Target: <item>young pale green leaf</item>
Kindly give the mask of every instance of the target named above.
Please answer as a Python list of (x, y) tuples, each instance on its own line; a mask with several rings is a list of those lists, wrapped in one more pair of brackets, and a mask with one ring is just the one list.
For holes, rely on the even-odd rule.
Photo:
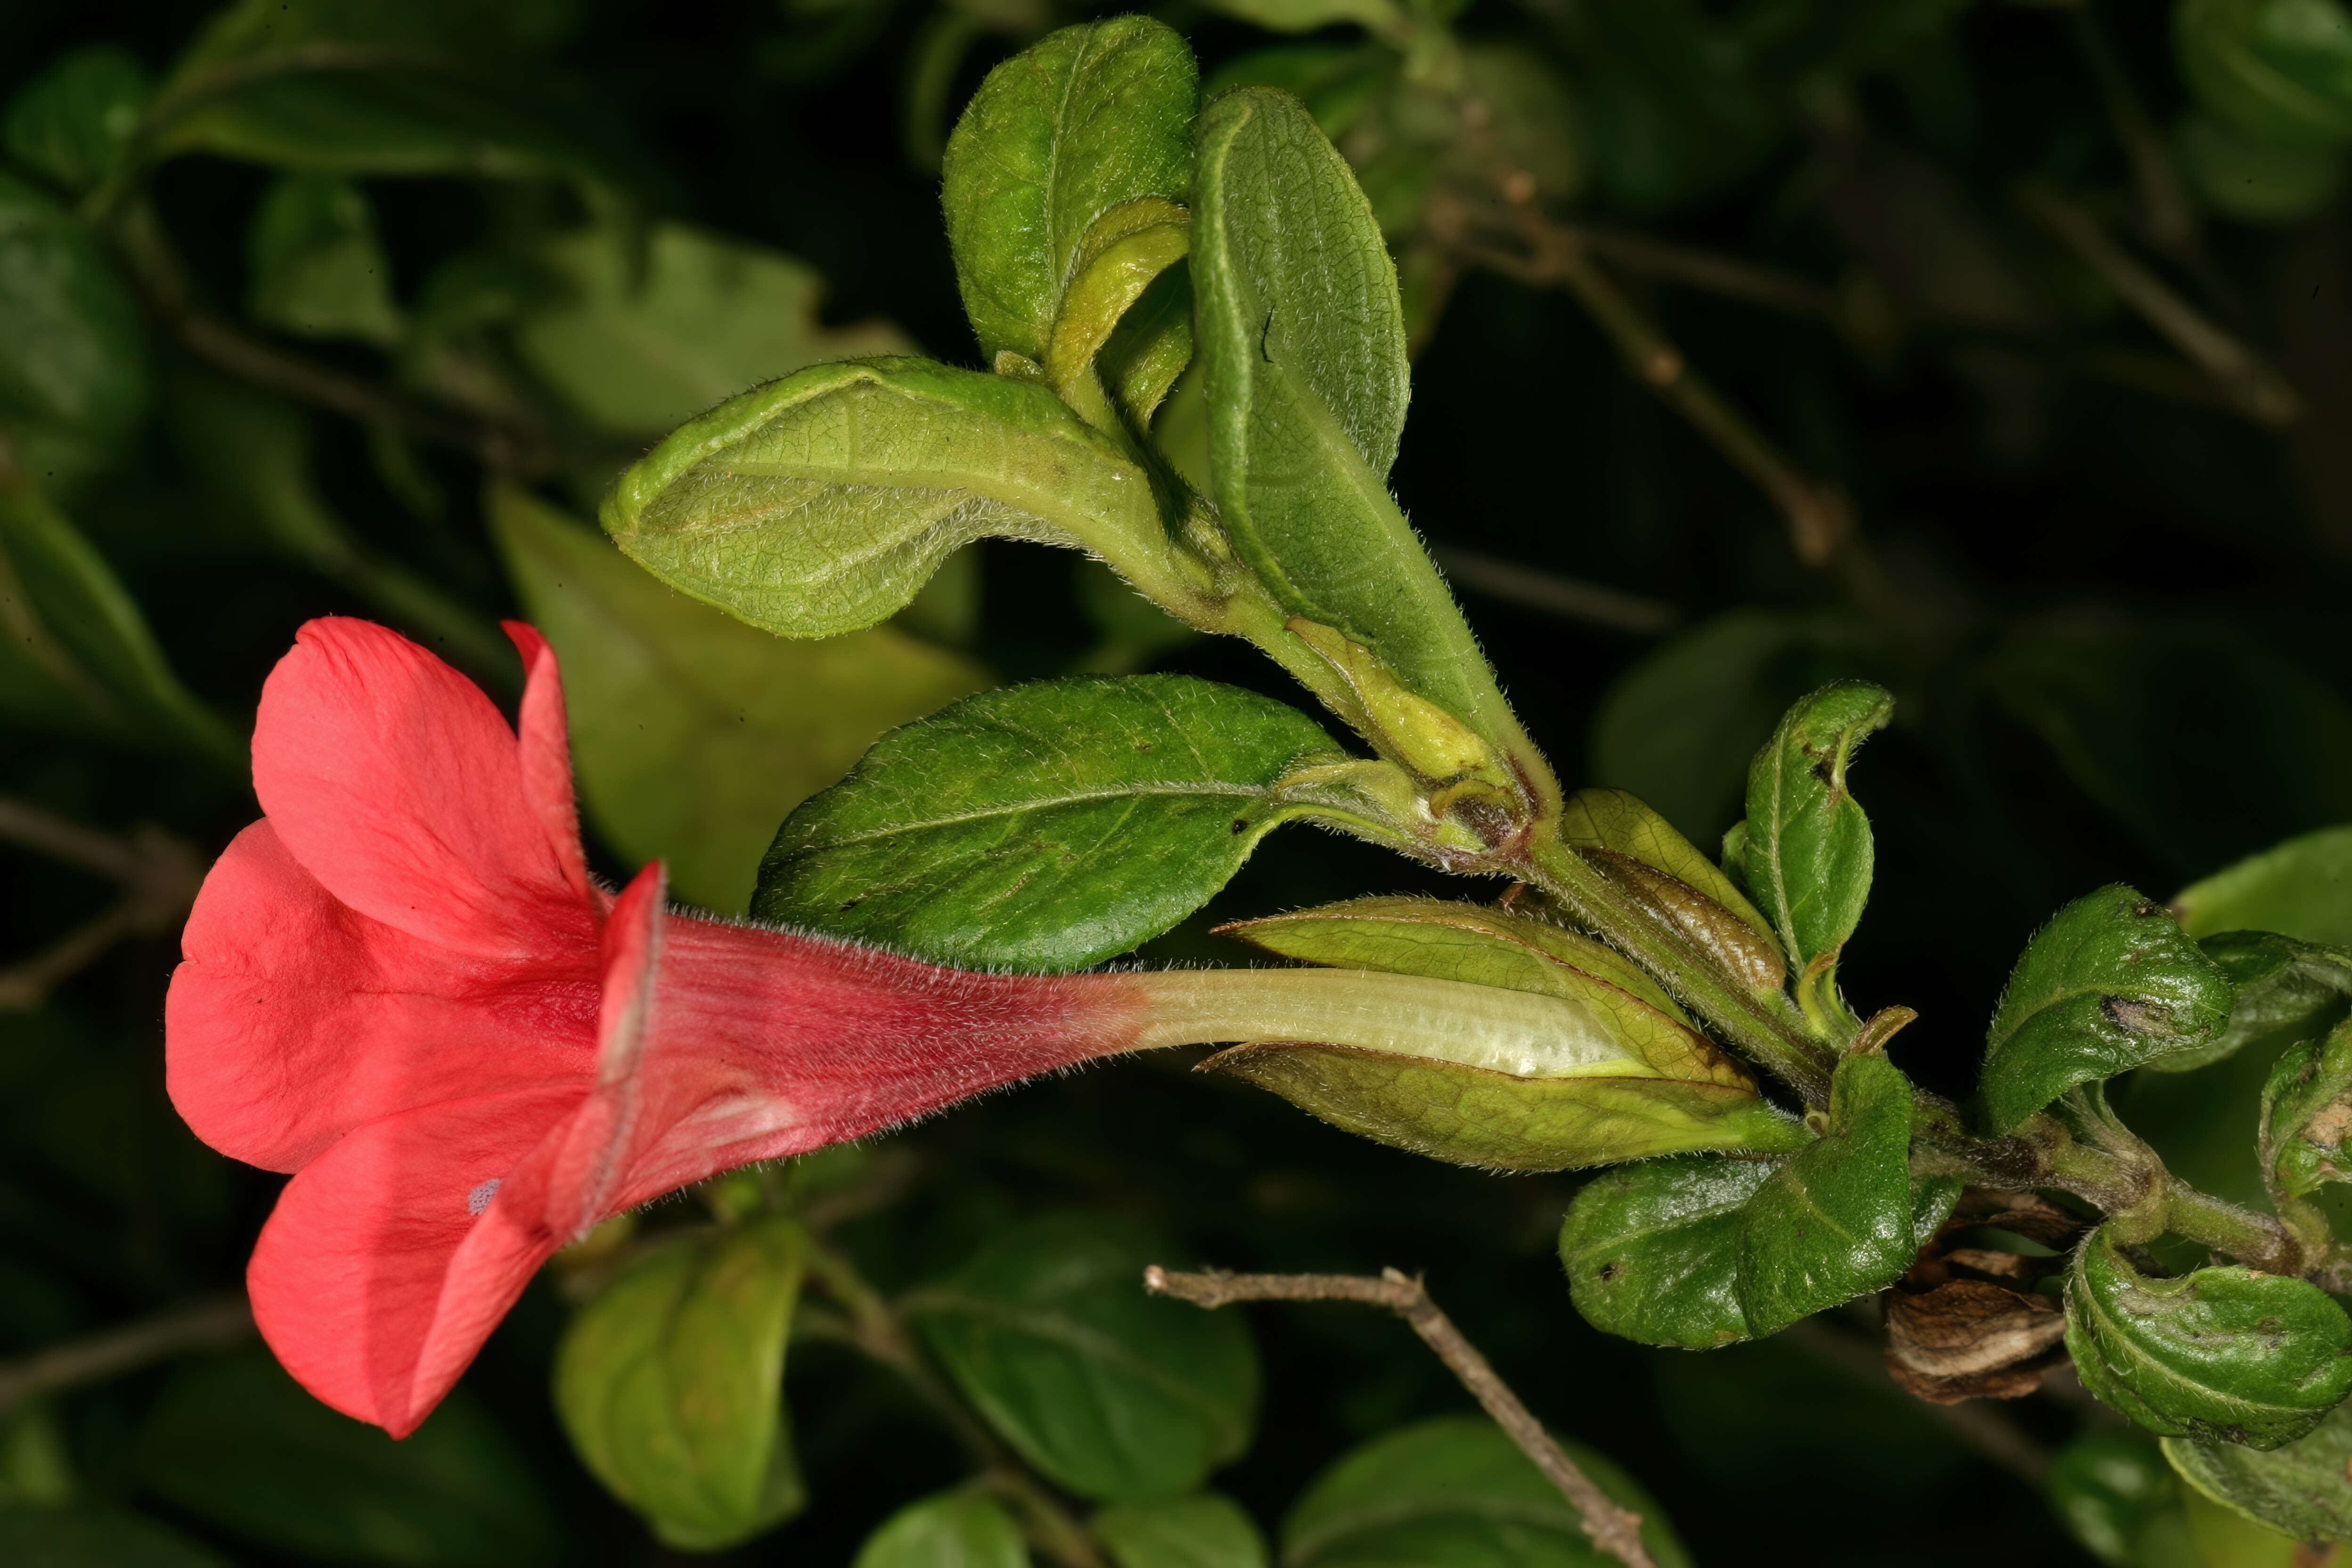
[(1240, 89), (1217, 100), (1200, 117), (1191, 264), (1209, 427), (1213, 500), (1239, 553), (1284, 607), (1371, 649), (1393, 677), (1499, 747), (1517, 735), (1516, 724), (1453, 598), (1385, 487), (1404, 419), (1409, 376), (1396, 275), (1370, 207), (1345, 163), (1295, 98), (1273, 89)]
[(2200, 941), (2199, 948), (2218, 965), (2234, 992), (2227, 1026), (2202, 1047), (2168, 1055), (2147, 1065), (2150, 1070), (2164, 1073), (2189, 1072), (2250, 1050), (2267, 1058), (2292, 1044), (2315, 1039), (2352, 1011), (2352, 950), (2304, 942), (2262, 931), (2232, 931)]
[[(1189, 244), (1189, 216), (1179, 204), (1159, 197), (1143, 197), (1112, 208), (1096, 220), (1083, 237), (1042, 364), (1047, 378), (1066, 402), (1084, 414), (1103, 396), (1095, 363), (1136, 305), (1167, 271), (1183, 259)], [(1122, 355), (1114, 378), (1121, 392), (1155, 406), (1191, 354), (1189, 311), (1179, 317), (1162, 310), (1139, 327), (1151, 341), (1132, 344)], [(1151, 409), (1121, 397), (1138, 428), (1147, 425)], [(1115, 420), (1106, 408), (1089, 421), (1108, 428)]]
[(898, 329), (879, 321), (831, 329), (820, 322), (824, 279), (793, 257), (685, 224), (665, 221), (642, 230), (608, 223), (566, 232), (541, 247), (534, 258), (556, 293), (526, 311), (513, 330), (514, 348), (524, 365), (588, 422), (616, 435), (653, 439), (740, 392), (821, 362), (905, 352), (910, 346)]
[(2096, 1432), (2076, 1438), (2058, 1452), (2042, 1484), (2050, 1507), (2081, 1545), (2109, 1568), (2142, 1568), (2152, 1531), (2161, 1531), (2179, 1510), (2179, 1485), (2158, 1449), (2145, 1438)]
[(2352, 17), (2336, 0), (2185, 0), (2173, 10), (2175, 58), (2197, 100), (2231, 125), (2267, 140), (2289, 143), (2341, 144), (2352, 141)]
[(1301, 768), (1341, 760), (1321, 731), (1297, 710), (1236, 689), (1180, 676), (1046, 681), (983, 693), (883, 737), (846, 779), (804, 804), (783, 823), (761, 867), (753, 911), (961, 964), (1082, 969), (1160, 933), (1206, 901), (1239, 868), (1266, 832), (1311, 808), (1282, 787)]
[(398, 1442), (319, 1403), (281, 1370), (265, 1350), (257, 1349), (183, 1365), (148, 1412), (131, 1447), (129, 1468), (140, 1485), (180, 1510), (282, 1556), (313, 1561), (443, 1568), (493, 1568), (567, 1561), (555, 1512), (512, 1443), (459, 1388), (415, 1434)]
[(373, 213), (363, 193), (352, 182), (330, 175), (289, 175), (275, 181), (257, 209), (247, 239), (248, 279), (247, 310), (256, 320), (301, 336), (354, 339), (382, 346), (394, 342), (402, 332), (402, 317), (391, 295), (391, 267), (379, 240)]
[(97, 239), (79, 221), (32, 185), (0, 169), (0, 483), (10, 469), (47, 493), (63, 496), (110, 462), (143, 417), (150, 392), (147, 351), (138, 308)]
[(2175, 896), (2172, 903), (2189, 933), (2201, 939), (2230, 931), (2269, 931), (2311, 942), (2352, 946), (2352, 825), (2321, 829), (2286, 841), (2199, 880)]
[(2159, 905), (2118, 883), (2068, 904), (2033, 939), (2013, 970), (1991, 1024), (1979, 1095), (1992, 1131), (2007, 1132), (2075, 1084), (2104, 1079), (2177, 1052), (2200, 1051), (2229, 1025), (2232, 997), (2230, 980)]
[(105, 736), (132, 744), (179, 749), (241, 771), (246, 746), (224, 721), (185, 688), (172, 669), (136, 604), (102, 558), (65, 516), (37, 492), (0, 474), (0, 621), (8, 634), (0, 642), (0, 713), (42, 726)]
[(782, 1416), (782, 1384), (787, 1341), (805, 1264), (805, 1236), (795, 1220), (768, 1215), (726, 1232), (673, 1244), (634, 1265), (573, 1319), (556, 1352), (553, 1389), (556, 1410), (583, 1463), (609, 1490), (646, 1518), (661, 1541), (682, 1551), (718, 1551), (761, 1534), (800, 1510), (807, 1500)]
[(67, 192), (79, 194), (99, 184), (114, 170), (132, 135), (150, 90), (148, 74), (134, 56), (114, 45), (99, 45), (73, 50), (59, 57), (10, 99), (0, 124), (0, 143), (13, 161)]
[(1690, 1157), (1630, 1164), (1595, 1178), (1579, 1193), (1563, 1221), (1558, 1246), (1577, 1310), (1596, 1328), (1642, 1343), (1693, 1350), (1713, 1349), (1752, 1337), (1736, 1289), (1739, 1235), (1749, 1201), (1780, 1167), (1780, 1161)]
[(903, 607), (949, 553), (981, 537), (1013, 537), (1091, 550), (1153, 600), (1174, 607), (1198, 595), (1162, 521), (1150, 478), (1116, 445), (1081, 422), (1045, 386), (902, 357), (817, 366), (734, 398), (677, 431), (621, 476), (600, 517), (631, 557), (673, 585), (781, 636), (820, 637), (866, 626)]
[(1882, 1055), (1851, 1055), (1842, 1060), (1833, 1073), (1828, 1133), (1779, 1167), (1751, 1198), (1738, 1242), (1735, 1289), (1751, 1332), (1768, 1336), (1811, 1314), (1891, 1284), (1911, 1264), (1921, 1231), (1908, 1165), (1914, 1100), (1908, 1079)]
[(2347, 1455), (2352, 1452), (2352, 1405), (2339, 1405), (2306, 1435), (2270, 1450), (2200, 1436), (2168, 1437), (2161, 1443), (2163, 1453), (2179, 1475), (2205, 1497), (2261, 1524), (2302, 1542), (2341, 1542), (2352, 1538), (2352, 1474), (2347, 1474)]
[(2067, 1345), (2083, 1383), (2103, 1402), (2161, 1436), (2192, 1436), (2272, 1450), (2306, 1434), (2352, 1392), (2352, 1321), (2326, 1292), (2305, 1279), (2234, 1266), (2208, 1267), (2172, 1279), (2141, 1276), (2103, 1226), (2077, 1250), (2066, 1279)]
[[(1591, 1543), (1580, 1515), (1507, 1435), (1481, 1415), (1442, 1416), (1388, 1433), (1344, 1455), (1307, 1487), (1282, 1522), (1281, 1560), (1286, 1568), (1372, 1568), (1385, 1564), (1542, 1564), (1546, 1568), (1607, 1568), (1615, 1561)], [(1643, 1542), (1658, 1568), (1687, 1568), (1691, 1561), (1658, 1505), (1614, 1462), (1571, 1439), (1560, 1445), (1606, 1494), (1641, 1517)]]
[(1116, 1568), (1267, 1568), (1266, 1546), (1254, 1521), (1234, 1500), (1221, 1493), (1202, 1492), (1167, 1500), (1116, 1503), (1097, 1512), (1088, 1522), (1089, 1532), (1103, 1545)]
[(1662, 816), (1629, 791), (1594, 787), (1576, 791), (1564, 804), (1558, 828), (1562, 840), (1580, 848), (1603, 848), (1627, 856), (1677, 880), (1727, 910), (1750, 928), (1765, 945), (1775, 942), (1774, 928), (1754, 906), (1734, 879), (1699, 851)]
[(1003, 1504), (982, 1491), (961, 1489), (923, 1499), (895, 1512), (863, 1543), (852, 1568), (1030, 1568), (1030, 1560), (1019, 1526)]
[(909, 1296), (906, 1308), (920, 1334), (967, 1398), (998, 1433), (1046, 1478), (1081, 1497), (1113, 1501), (1163, 1498), (1189, 1491), (1247, 1448), (1255, 1419), (1260, 1368), (1244, 1318), (1200, 1310), (1140, 1289), (1143, 1268), (1172, 1259), (1158, 1238), (1100, 1215), (1071, 1215), (1034, 1221), (995, 1238), (955, 1277)]
[(488, 521), (527, 615), (561, 657), (572, 713), (571, 740), (583, 795), (593, 820), (615, 848), (634, 861), (667, 860), (674, 891), (685, 900), (730, 915), (747, 910), (761, 858), (782, 818), (808, 796), (838, 780), (886, 728), (918, 718), (987, 685), (987, 672), (961, 657), (885, 626), (811, 642), (780, 639), (671, 591), (624, 557), (607, 540), (520, 490), (502, 487), (490, 493)]
[(1045, 364), (1090, 228), (1112, 208), (1147, 197), (1181, 203), (1192, 185), (1191, 126), (1198, 103), (1198, 73), (1192, 49), (1177, 33), (1152, 17), (1132, 14), (1063, 28), (992, 69), (959, 119), (945, 153), (942, 190), (949, 236), (966, 311), (988, 361), (1006, 351)]
[(1793, 706), (1751, 763), (1748, 774), (1744, 882), (1756, 897), (1793, 964), (1801, 972), (1825, 955), (1832, 961), (1856, 927), (1868, 896), (1874, 865), (1874, 846), (1867, 817), (1848, 790), (1846, 773), (1854, 751), (1892, 717), (1893, 697), (1882, 688), (1856, 680), (1825, 685)]
[(157, 1521), (123, 1510), (90, 1508), (11, 1507), (0, 1510), (0, 1559), (31, 1568), (229, 1568), (228, 1560)]
[(1106, 386), (1135, 427), (1153, 430), (1155, 444), (1160, 435), (1153, 421), (1193, 357), (1193, 295), (1189, 266), (1172, 265), (1160, 273), (1127, 310), (1098, 354), (1096, 366)]

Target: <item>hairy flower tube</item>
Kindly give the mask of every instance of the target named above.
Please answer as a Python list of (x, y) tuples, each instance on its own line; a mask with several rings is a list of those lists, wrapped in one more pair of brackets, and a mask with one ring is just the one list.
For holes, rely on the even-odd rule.
[(529, 674), (516, 730), (474, 686), (420, 647), (364, 621), (312, 621), (266, 683), (254, 739), (254, 782), (266, 818), (243, 831), (212, 869), (188, 923), (167, 1006), (167, 1077), (173, 1104), (203, 1140), (231, 1157), (292, 1174), (260, 1237), (247, 1275), (257, 1322), (287, 1369), (328, 1405), (404, 1436), (443, 1398), (542, 1262), (606, 1217), (725, 1170), (861, 1136), (1017, 1079), (1110, 1054), (1184, 1042), (1307, 1040), (1458, 1061), (1541, 1078), (1647, 1071), (1585, 1012), (1551, 996), (1449, 980), (1324, 971), (1118, 973), (1049, 977), (964, 973), (837, 941), (669, 911), (656, 864), (614, 896), (590, 879), (579, 837), (559, 674), (551, 649), (529, 626), (509, 626)]

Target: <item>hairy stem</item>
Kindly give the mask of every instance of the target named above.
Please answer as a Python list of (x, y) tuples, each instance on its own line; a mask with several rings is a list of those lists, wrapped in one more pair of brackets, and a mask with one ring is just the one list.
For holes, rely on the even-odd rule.
[(1600, 1489), (1560, 1447), (1484, 1357), (1429, 1297), (1422, 1282), (1391, 1268), (1378, 1277), (1302, 1274), (1275, 1275), (1171, 1271), (1154, 1264), (1144, 1271), (1144, 1287), (1150, 1292), (1175, 1296), (1208, 1310), (1250, 1300), (1348, 1300), (1382, 1307), (1398, 1314), (1419, 1334), (1501, 1428), (1577, 1510), (1585, 1531), (1598, 1548), (1630, 1568), (1656, 1568), (1641, 1538), (1642, 1517), (1622, 1508)]

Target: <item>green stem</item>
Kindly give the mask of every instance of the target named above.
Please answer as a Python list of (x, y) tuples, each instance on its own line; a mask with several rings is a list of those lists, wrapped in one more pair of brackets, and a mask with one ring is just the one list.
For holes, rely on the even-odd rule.
[(2192, 1188), (2168, 1175), (2163, 1204), (2164, 1228), (2270, 1273), (2302, 1275), (2310, 1262), (2300, 1245), (2277, 1220)]

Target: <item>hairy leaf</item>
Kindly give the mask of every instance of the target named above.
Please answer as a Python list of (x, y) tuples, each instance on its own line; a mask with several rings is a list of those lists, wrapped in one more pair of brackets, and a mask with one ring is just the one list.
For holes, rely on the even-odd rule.
[(2173, 1279), (2141, 1276), (2103, 1226), (2076, 1253), (2066, 1280), (2067, 1345), (2083, 1383), (2105, 1403), (2161, 1436), (2192, 1436), (2272, 1450), (2311, 1431), (2352, 1389), (2352, 1321), (2326, 1293), (2306, 1280), (2232, 1265), (2204, 1268)]
[(151, 87), (145, 69), (130, 52), (112, 45), (95, 45), (62, 54), (9, 100), (0, 128), (0, 142), (12, 160), (65, 191), (78, 194), (99, 184), (113, 172), (136, 128)]
[(1003, 1505), (985, 1493), (968, 1489), (938, 1494), (904, 1507), (887, 1520), (861, 1547), (852, 1568), (1029, 1568), (1030, 1560), (1018, 1525)]
[(965, 658), (885, 626), (815, 641), (782, 640), (673, 592), (624, 557), (608, 541), (519, 490), (500, 488), (491, 493), (489, 521), (529, 617), (556, 648), (565, 675), (574, 761), (589, 813), (614, 847), (635, 861), (667, 860), (674, 890), (681, 899), (730, 915), (747, 910), (762, 857), (783, 816), (808, 796), (839, 779), (881, 732), (985, 686), (987, 673)]
[(1006, 351), (1045, 363), (1089, 226), (1113, 208), (1146, 196), (1181, 203), (1192, 186), (1191, 125), (1198, 102), (1198, 71), (1191, 48), (1178, 34), (1152, 17), (1134, 14), (1064, 28), (990, 71), (950, 137), (943, 165), (943, 201), (964, 304), (986, 360)]
[(352, 182), (331, 175), (291, 175), (275, 182), (257, 211), (247, 246), (250, 275), (247, 307), (254, 319), (302, 336), (354, 339), (383, 346), (399, 338), (403, 321), (391, 295), (391, 266), (378, 237), (373, 213), (363, 193)]
[(1117, 1503), (1102, 1510), (1088, 1521), (1089, 1531), (1103, 1544), (1116, 1568), (1267, 1568), (1266, 1547), (1254, 1521), (1234, 1501), (1220, 1493), (1203, 1492), (1161, 1500)]
[(1247, 1448), (1255, 1417), (1260, 1372), (1245, 1319), (1144, 1293), (1139, 1282), (1147, 1265), (1171, 1260), (1159, 1240), (1108, 1215), (1071, 1215), (1032, 1222), (996, 1238), (950, 1279), (919, 1291), (906, 1305), (919, 1332), (971, 1404), (1021, 1456), (1055, 1483), (1084, 1497), (1112, 1501), (1167, 1497), (1189, 1490)]
[(660, 1540), (683, 1551), (718, 1551), (763, 1532), (800, 1510), (807, 1500), (780, 1411), (785, 1352), (804, 1266), (805, 1237), (795, 1220), (770, 1215), (728, 1232), (677, 1243), (635, 1263), (574, 1318), (557, 1351), (554, 1373), (555, 1408), (583, 1463), (609, 1490), (646, 1518)]
[[(2258, 1148), (2266, 1183), (2284, 1218), (2293, 1201), (2307, 1198), (2325, 1184), (2352, 1181), (2343, 1146), (2352, 1131), (2352, 1020), (2345, 1020), (2322, 1037), (2299, 1042), (2280, 1055), (2264, 1087)], [(2324, 1241), (2329, 1238), (2325, 1220), (2315, 1217), (2312, 1233)]]
[(2352, 825), (2321, 829), (2286, 841), (2238, 862), (2184, 889), (2171, 900), (2186, 930), (2200, 939), (2231, 931), (2271, 931), (2308, 942), (2352, 947)]
[(1568, 798), (1561, 812), (1559, 832), (1563, 841), (1580, 847), (1603, 848), (1626, 855), (1675, 879), (1730, 911), (1768, 944), (1776, 939), (1773, 928), (1733, 879), (1690, 843), (1665, 818), (1629, 791), (1594, 787), (1580, 790)]
[(578, 228), (549, 241), (535, 257), (556, 297), (528, 310), (514, 328), (514, 344), (524, 364), (593, 425), (619, 435), (656, 437), (738, 393), (824, 361), (904, 352), (908, 344), (897, 329), (877, 321), (834, 330), (820, 323), (824, 281), (812, 268), (787, 255), (688, 225), (666, 221), (641, 232), (613, 224)]
[[(1916, 1214), (1908, 1159), (1913, 1111), (1912, 1088), (1900, 1070), (1880, 1055), (1853, 1055), (1842, 1059), (1833, 1074), (1828, 1133), (1778, 1168), (1751, 1198), (1738, 1240), (1735, 1290), (1752, 1333), (1772, 1334), (1800, 1319), (1891, 1284), (1911, 1264), (1922, 1229), (1931, 1233), (1941, 1214), (1922, 1227)], [(1957, 1188), (1941, 1199), (1948, 1209)]]
[(764, 919), (800, 922), (949, 962), (1046, 969), (1083, 969), (1168, 929), (1223, 887), (1268, 830), (1308, 809), (1281, 787), (1300, 768), (1339, 759), (1320, 730), (1296, 710), (1251, 693), (1185, 677), (1076, 678), (985, 692), (883, 737), (848, 777), (791, 814), (762, 863), (753, 911)]
[(1820, 689), (1791, 708), (1751, 765), (1748, 777), (1744, 878), (1795, 966), (1803, 971), (1818, 957), (1835, 954), (1856, 928), (1869, 892), (1874, 864), (1874, 846), (1867, 817), (1848, 790), (1846, 773), (1855, 749), (1891, 718), (1894, 699), (1884, 689), (1863, 682), (1838, 682)]
[(1107, 437), (1086, 426), (1045, 386), (901, 357), (814, 367), (734, 398), (677, 431), (621, 476), (600, 519), (629, 554), (671, 584), (781, 636), (820, 637), (868, 626), (903, 607), (950, 552), (981, 537), (1011, 537), (1089, 549), (1159, 603), (1181, 603), (1192, 592), (1161, 521), (1150, 477)]
[(34, 187), (0, 169), (0, 483), (10, 469), (50, 495), (65, 495), (115, 458), (145, 413), (149, 394), (147, 353), (138, 309), (99, 243), (79, 221)]
[(2352, 1406), (2339, 1405), (2307, 1434), (2270, 1450), (2202, 1436), (2167, 1437), (2162, 1451), (2180, 1476), (2207, 1498), (2265, 1526), (2303, 1542), (2339, 1542), (2352, 1538), (2352, 1478), (2347, 1472), (2347, 1455), (2352, 1452)]
[(2231, 1002), (2231, 983), (2162, 908), (2119, 883), (2067, 904), (2032, 941), (2013, 971), (1990, 1026), (1979, 1093), (1987, 1120), (1995, 1132), (2007, 1132), (2070, 1088), (2144, 1066), (2172, 1053), (2200, 1050), (2229, 1024)]
[(2218, 965), (2234, 992), (2227, 1026), (2202, 1047), (2166, 1056), (2147, 1065), (2150, 1070), (2166, 1073), (2189, 1072), (2249, 1050), (2267, 1058), (2291, 1044), (2315, 1039), (2352, 1011), (2352, 950), (2317, 944), (2259, 931), (2234, 931), (2202, 940), (2198, 947)]
[(493, 1568), (563, 1560), (554, 1511), (510, 1443), (459, 1389), (413, 1435), (401, 1442), (321, 1405), (257, 1349), (183, 1366), (146, 1416), (131, 1447), (131, 1466), (142, 1485), (185, 1512), (285, 1555), (346, 1563)]
[(1643, 1343), (1694, 1350), (1715, 1349), (1752, 1336), (1736, 1289), (1739, 1235), (1749, 1201), (1780, 1167), (1777, 1161), (1690, 1157), (1631, 1164), (1596, 1177), (1580, 1192), (1563, 1221), (1558, 1246), (1577, 1310), (1598, 1329)]
[(1517, 728), (1451, 595), (1385, 488), (1405, 415), (1409, 375), (1395, 273), (1370, 208), (1343, 160), (1295, 99), (1271, 89), (1241, 89), (1221, 98), (1200, 117), (1192, 262), (1210, 429), (1213, 500), (1239, 552), (1284, 607), (1370, 648), (1402, 685), (1497, 744)]
[[(1283, 1521), (1280, 1558), (1286, 1568), (1367, 1568), (1406, 1563), (1538, 1563), (1559, 1568), (1606, 1568), (1611, 1562), (1584, 1533), (1580, 1516), (1503, 1431), (1481, 1415), (1437, 1417), (1385, 1434), (1343, 1455), (1309, 1485)], [(1643, 1518), (1642, 1541), (1659, 1568), (1686, 1568), (1690, 1561), (1659, 1506), (1616, 1464), (1571, 1439), (1560, 1445), (1605, 1493)]]

